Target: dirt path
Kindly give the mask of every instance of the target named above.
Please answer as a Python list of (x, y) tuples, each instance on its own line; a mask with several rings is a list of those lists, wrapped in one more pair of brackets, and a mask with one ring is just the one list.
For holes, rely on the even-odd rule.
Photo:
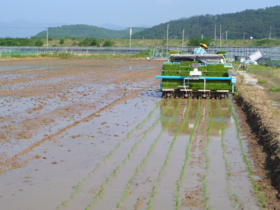
[[(247, 137), (243, 133), (241, 149), (235, 119), (227, 101), (205, 100), (161, 99), (160, 94), (142, 90), (144, 88), (158, 89), (159, 82), (154, 76), (160, 74), (162, 61), (73, 59), (69, 60), (49, 59), (37, 59), (39, 60), (2, 61), (0, 69), (1, 78), (0, 103), (0, 144), (0, 204), (5, 209), (136, 209), (260, 209), (262, 204), (253, 189), (252, 184), (244, 158), (244, 150), (253, 168), (254, 162), (247, 153), (248, 149), (246, 142)], [(271, 207), (278, 204), (272, 202)]]

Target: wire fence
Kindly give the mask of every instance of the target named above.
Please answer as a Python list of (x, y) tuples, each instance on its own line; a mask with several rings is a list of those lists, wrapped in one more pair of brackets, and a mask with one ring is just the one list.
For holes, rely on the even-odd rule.
[[(150, 52), (150, 59), (168, 59), (169, 55), (169, 52), (175, 50), (183, 54), (191, 54), (195, 47), (181, 47), (173, 46), (165, 47), (162, 46), (158, 47), (151, 48), (147, 47), (85, 47), (0, 47), (0, 57), (12, 57), (16, 55), (35, 55), (46, 54), (65, 53), (69, 53), (77, 55), (89, 55), (100, 54), (119, 55), (117, 54), (126, 55), (130, 55), (137, 54), (141, 52), (149, 50)], [(236, 56), (244, 57), (245, 58), (257, 51), (261, 51), (265, 56), (259, 61), (259, 63), (271, 65), (280, 65), (280, 47), (210, 47), (206, 50), (208, 54), (215, 54), (219, 51), (227, 51), (227, 58), (232, 61), (234, 61)]]
[(131, 48), (127, 47), (0, 47), (0, 57), (6, 56), (21, 55), (35, 55), (46, 54), (65, 53), (69, 53), (77, 55), (83, 55), (104, 54), (111, 54), (109, 55), (120, 54), (127, 55), (132, 54), (136, 54), (147, 50), (150, 48), (140, 47), (135, 47)]
[[(271, 66), (276, 65), (280, 65), (280, 47), (210, 47), (206, 50), (208, 54), (215, 54), (219, 51), (226, 51), (227, 57), (230, 61), (232, 61), (236, 60), (236, 57), (242, 57), (246, 59), (247, 57), (257, 51), (261, 51), (264, 55), (264, 56), (260, 61), (259, 59), (259, 63), (264, 64), (268, 64)], [(191, 54), (193, 50), (198, 47), (182, 47), (170, 46), (168, 47), (156, 47), (151, 49), (150, 51), (150, 55), (151, 59), (168, 59), (170, 50), (171, 51), (177, 51), (181, 53), (182, 54)]]

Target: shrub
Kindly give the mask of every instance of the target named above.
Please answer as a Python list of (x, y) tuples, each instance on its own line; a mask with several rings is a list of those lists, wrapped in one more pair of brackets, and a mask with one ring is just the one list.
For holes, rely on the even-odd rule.
[(203, 43), (207, 45), (208, 46), (211, 44), (209, 43), (213, 41), (211, 37), (206, 37), (202, 39), (199, 37), (196, 38), (193, 38), (189, 39), (188, 46), (200, 46), (200, 43)]
[(44, 42), (41, 40), (36, 40), (34, 44), (34, 46), (43, 46)]
[(78, 44), (81, 46), (95, 46), (99, 47), (100, 45), (100, 39), (96, 38), (86, 38), (81, 42)]
[(110, 47), (114, 45), (114, 42), (110, 40), (106, 40), (103, 45), (103, 47)]
[(226, 51), (217, 51), (217, 54), (223, 54), (223, 55), (227, 53)]
[(179, 52), (175, 50), (168, 52), (171, 54), (178, 54)]
[(136, 57), (149, 57), (150, 55), (150, 48), (149, 50), (143, 51), (137, 54), (136, 53)]
[(100, 39), (96, 38), (93, 38), (92, 43), (91, 41), (90, 46), (95, 46), (100, 47)]
[(62, 38), (61, 37), (59, 44), (62, 44), (60, 45), (64, 44), (65, 40)]

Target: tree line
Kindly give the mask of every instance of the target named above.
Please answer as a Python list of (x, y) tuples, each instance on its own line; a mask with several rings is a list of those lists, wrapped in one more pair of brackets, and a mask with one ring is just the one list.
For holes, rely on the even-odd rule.
[(251, 10), (246, 10), (241, 12), (225, 14), (211, 15), (207, 14), (205, 15), (195, 16), (188, 18), (182, 18), (178, 20), (174, 20), (164, 23), (158, 25), (151, 28), (146, 29), (137, 33), (132, 36), (132, 38), (137, 39), (141, 39), (143, 36), (148, 39), (166, 39), (167, 24), (169, 24), (169, 38), (174, 39), (180, 39), (182, 36), (182, 32), (184, 28), (185, 31), (185, 38), (189, 38), (200, 37), (203, 33), (203, 36), (208, 37), (214, 38), (215, 26), (216, 24), (216, 38), (220, 38), (220, 24), (222, 29), (222, 34), (221, 38), (225, 40), (225, 31), (227, 31), (228, 39), (243, 39), (243, 36), (248, 39), (249, 37), (253, 37), (255, 39), (261, 39), (268, 38), (270, 33), (270, 27), (271, 29), (271, 38), (280, 37), (280, 6), (276, 6), (263, 9)]

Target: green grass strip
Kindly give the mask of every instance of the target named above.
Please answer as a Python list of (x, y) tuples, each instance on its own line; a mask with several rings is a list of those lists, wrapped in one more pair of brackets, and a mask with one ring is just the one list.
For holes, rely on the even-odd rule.
[(227, 190), (230, 197), (231, 202), (234, 208), (236, 208), (238, 204), (238, 196), (231, 190), (230, 181), (229, 183), (230, 175), (229, 166), (227, 158), (225, 156), (227, 150), (224, 141), (224, 137), (226, 125), (225, 119), (222, 114), (222, 109), (218, 97), (217, 100), (217, 104), (219, 112), (219, 114), (222, 120), (222, 124), (221, 139), (221, 143), (223, 155), (223, 159), (225, 160), (226, 174), (226, 178)]
[(188, 161), (189, 159), (191, 146), (193, 139), (195, 131), (198, 125), (198, 123), (200, 119), (200, 109), (201, 105), (200, 101), (201, 99), (199, 98), (198, 102), (197, 117), (195, 125), (191, 132), (189, 142), (186, 149), (186, 154), (183, 166), (181, 171), (180, 176), (177, 180), (176, 183), (176, 190), (174, 192), (175, 197), (176, 201), (176, 205), (175, 210), (177, 210), (179, 209), (180, 199), (180, 189), (182, 184), (182, 180), (184, 176), (186, 167), (187, 167)]
[(234, 109), (233, 108), (228, 99), (227, 98), (227, 103), (229, 107), (231, 110), (233, 116), (235, 120), (235, 123), (237, 131), (237, 135), (243, 158), (244, 161), (247, 167), (247, 169), (250, 181), (251, 181), (252, 187), (254, 191), (257, 195), (263, 209), (265, 206), (265, 201), (264, 194), (260, 192), (260, 187), (255, 183), (253, 178), (252, 175), (252, 169), (248, 159), (247, 156), (246, 152), (243, 145), (242, 140), (240, 136), (240, 129), (238, 123), (238, 119)]
[[(125, 142), (132, 134), (144, 124), (147, 120), (151, 118), (152, 115), (158, 107), (162, 104), (163, 100), (162, 98), (161, 100), (156, 106), (148, 115), (145, 119), (140, 122), (136, 127), (129, 131), (125, 137), (120, 141), (118, 143), (104, 158), (102, 162), (104, 162), (111, 156), (112, 156), (116, 149), (120, 147), (121, 143)], [(82, 190), (80, 187), (83, 182), (88, 178), (89, 178), (91, 174), (95, 172), (100, 166), (100, 163), (98, 163), (92, 171), (88, 173), (88, 175), (84, 177), (76, 184), (74, 189), (71, 195), (69, 196), (73, 199), (74, 195), (82, 191)], [(69, 201), (70, 200), (66, 200), (62, 202), (57, 207), (58, 210), (61, 206), (66, 206)]]
[(118, 172), (121, 165), (122, 164), (123, 164), (130, 158), (132, 153), (139, 144), (144, 138), (146, 138), (147, 133), (152, 130), (155, 125), (157, 125), (166, 112), (171, 103), (172, 103), (173, 99), (172, 98), (164, 109), (161, 115), (157, 120), (157, 121), (152, 124), (143, 134), (139, 141), (137, 141), (131, 149), (127, 156), (122, 162), (122, 163), (115, 168), (115, 169), (106, 179), (101, 185), (101, 189), (100, 190), (97, 194), (90, 202), (85, 209), (85, 210), (89, 210), (91, 207), (100, 196), (100, 195), (104, 193), (106, 186), (108, 183), (111, 177), (112, 177)]
[(142, 161), (137, 167), (134, 174), (130, 179), (127, 184), (124, 192), (122, 196), (121, 195), (121, 200), (117, 203), (116, 207), (119, 208), (122, 206), (123, 202), (127, 195), (129, 195), (131, 187), (133, 180), (138, 174), (139, 172), (145, 164), (148, 158), (153, 150), (155, 146), (155, 145), (160, 138), (163, 133), (172, 121), (174, 118), (176, 114), (182, 99), (181, 97), (174, 111), (173, 112), (172, 117), (168, 120), (167, 124), (163, 127), (159, 135), (158, 136), (151, 145), (149, 150), (147, 154), (143, 159)]
[[(177, 130), (174, 135), (174, 137), (171, 143), (168, 151), (163, 165), (159, 172), (158, 176), (156, 180), (158, 182), (160, 181), (161, 175), (164, 169), (165, 169), (170, 158), (170, 154), (173, 148), (177, 138), (177, 136), (182, 128), (185, 122), (188, 118), (188, 115), (191, 103), (191, 99), (189, 99), (189, 101), (187, 109), (185, 113), (185, 116), (183, 120), (180, 124)], [(151, 210), (152, 208), (152, 203), (156, 194), (157, 185), (155, 184), (154, 184), (151, 192), (151, 196), (149, 201), (148, 202), (148, 210)]]
[(210, 141), (210, 131), (213, 120), (213, 118), (212, 113), (210, 100), (208, 98), (208, 108), (209, 118), (209, 122), (207, 130), (206, 139), (207, 139), (206, 142), (204, 154), (205, 154), (206, 166), (205, 168), (206, 172), (202, 179), (203, 186), (204, 202), (204, 208), (206, 209), (210, 209), (212, 208), (208, 206), (209, 199), (210, 199), (208, 195), (207, 184), (206, 178), (209, 172), (210, 161), (207, 150), (208, 145)]

